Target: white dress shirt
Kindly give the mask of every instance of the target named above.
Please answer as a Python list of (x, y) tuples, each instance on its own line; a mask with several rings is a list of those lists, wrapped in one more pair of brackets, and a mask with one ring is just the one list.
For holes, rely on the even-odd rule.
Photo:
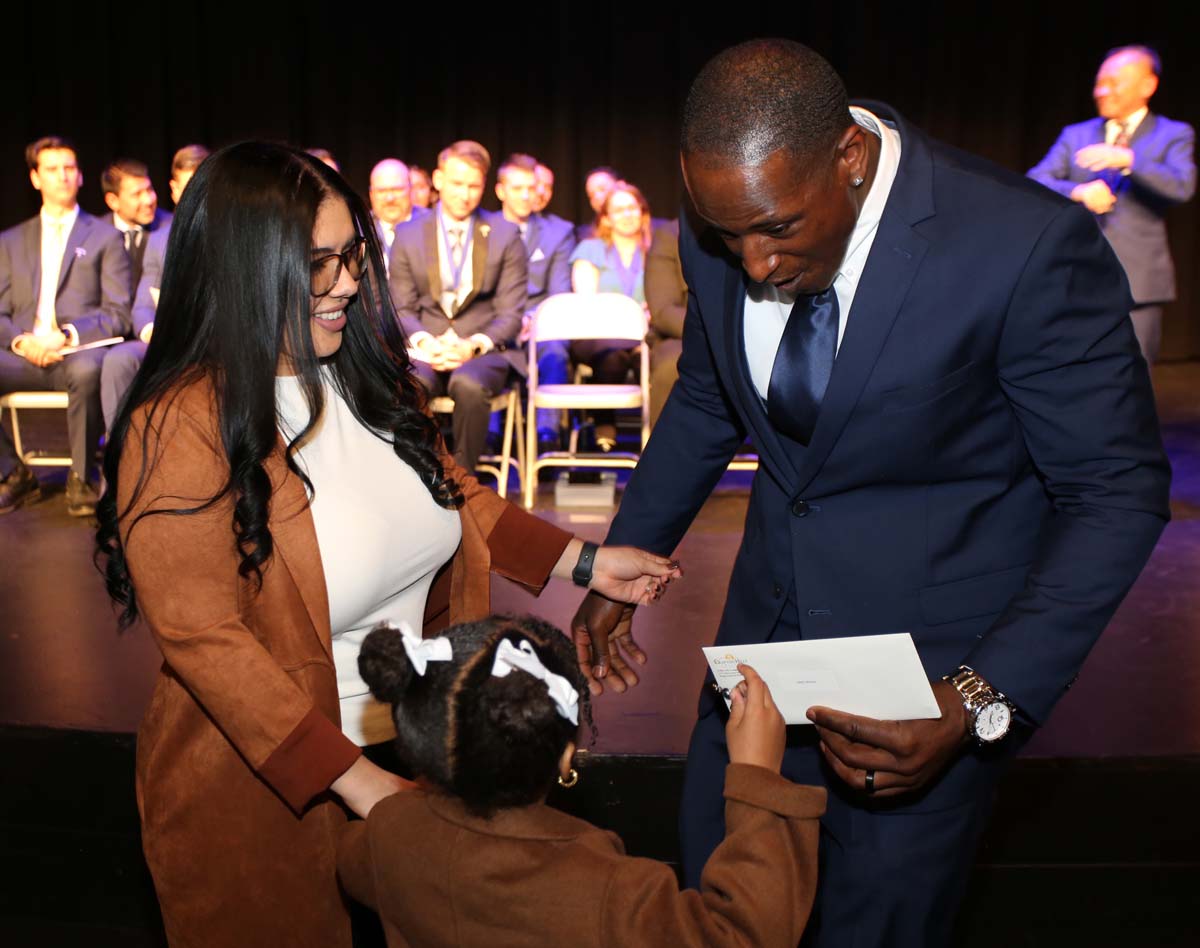
[[(446, 217), (439, 207), (438, 218), (438, 243), (439, 264), (443, 290), (439, 303), (447, 316), (452, 317), (457, 309), (471, 292), (473, 279), (472, 244), (469, 248), (466, 243), (467, 239), (472, 233), (475, 219), (474, 214), (465, 221), (455, 221)], [(449, 235), (455, 229), (461, 234), (460, 245), (463, 249), (462, 265), (459, 282), (457, 288), (453, 287), (454, 274), (452, 261), (447, 253), (452, 241)]]
[[(851, 310), (855, 294), (896, 175), (901, 152), (899, 134), (866, 109), (851, 107), (851, 113), (857, 123), (880, 138), (881, 144), (876, 173), (853, 230), (845, 256), (833, 284), (839, 307), (837, 346), (839, 350)], [(781, 292), (772, 284), (752, 284), (748, 287), (745, 305), (744, 340), (751, 380), (760, 397), (767, 398), (773, 365), (795, 297)]]
[(49, 335), (60, 328), (57, 323), (55, 306), (59, 280), (68, 239), (80, 212), (77, 205), (60, 217), (51, 216), (44, 206), (41, 211), (41, 272), (38, 302), (33, 333), (37, 336)]

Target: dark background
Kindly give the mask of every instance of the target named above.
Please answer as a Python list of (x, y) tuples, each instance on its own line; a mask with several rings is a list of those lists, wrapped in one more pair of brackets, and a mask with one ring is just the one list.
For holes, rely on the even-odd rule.
[[(826, 55), (845, 78), (852, 97), (882, 99), (937, 137), (1024, 172), (1050, 147), (1062, 125), (1092, 116), (1091, 81), (1106, 49), (1124, 42), (1147, 42), (1162, 53), (1165, 75), (1152, 107), (1168, 116), (1200, 125), (1200, 59), (1181, 4), (1056, 4), (1018, 0), (1006, 4), (818, 3), (734, 4), (720, 17), (697, 5), (605, 4), (350, 4), (333, 1), (317, 4), (260, 5), (125, 6), (114, 3), (15, 5), (4, 13), (5, 57), (0, 69), (7, 100), (0, 113), (0, 228), (35, 214), (40, 202), (28, 182), (22, 148), (39, 135), (55, 133), (74, 139), (86, 180), (80, 203), (94, 213), (104, 209), (97, 177), (104, 162), (120, 154), (147, 161), (164, 207), (170, 204), (166, 183), (172, 153), (193, 140), (215, 146), (252, 136), (332, 149), (350, 182), (364, 194), (373, 162), (389, 154), (431, 168), (440, 147), (461, 136), (479, 139), (497, 160), (514, 149), (535, 153), (558, 174), (552, 211), (577, 221), (586, 211), (581, 176), (593, 164), (611, 163), (644, 189), (656, 214), (673, 216), (681, 194), (675, 146), (680, 107), (691, 78), (707, 58), (726, 45), (757, 35), (786, 35), (807, 43)], [(1200, 255), (1200, 214), (1195, 201), (1173, 211), (1169, 223), (1181, 298), (1166, 311), (1163, 358), (1200, 357), (1200, 301), (1195, 272)]]

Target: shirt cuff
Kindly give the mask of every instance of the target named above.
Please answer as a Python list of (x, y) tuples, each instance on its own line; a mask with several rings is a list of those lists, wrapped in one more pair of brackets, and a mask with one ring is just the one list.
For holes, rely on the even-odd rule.
[(408, 341), (410, 346), (417, 347), (426, 340), (435, 338), (432, 334), (426, 331), (419, 331), (410, 335)]
[(494, 342), (486, 334), (480, 333), (475, 333), (468, 338), (483, 350), (479, 354), (484, 354), (491, 351), (495, 346)]
[(67, 338), (67, 345), (74, 347), (79, 345), (79, 334), (72, 324), (59, 325), (59, 329)]
[(152, 323), (145, 325), (138, 335), (140, 340), (144, 343), (148, 344), (153, 330), (154, 324)]

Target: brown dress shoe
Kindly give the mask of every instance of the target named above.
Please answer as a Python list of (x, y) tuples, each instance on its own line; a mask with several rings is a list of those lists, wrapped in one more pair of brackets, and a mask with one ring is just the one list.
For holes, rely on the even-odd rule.
[(0, 515), (8, 513), (16, 509), (24, 503), (34, 501), (40, 497), (40, 488), (39, 483), (30, 468), (23, 464), (18, 462), (11, 472), (0, 483)]
[(72, 471), (68, 477), (66, 488), (67, 511), (70, 516), (77, 517), (92, 516), (95, 512), (98, 496), (95, 489)]

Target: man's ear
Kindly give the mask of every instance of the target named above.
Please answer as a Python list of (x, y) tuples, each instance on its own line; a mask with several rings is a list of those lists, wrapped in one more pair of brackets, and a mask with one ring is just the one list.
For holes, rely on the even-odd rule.
[(104, 195), (105, 203), (109, 210), (115, 213), (118, 208), (118, 203), (117, 196), (107, 191)]

